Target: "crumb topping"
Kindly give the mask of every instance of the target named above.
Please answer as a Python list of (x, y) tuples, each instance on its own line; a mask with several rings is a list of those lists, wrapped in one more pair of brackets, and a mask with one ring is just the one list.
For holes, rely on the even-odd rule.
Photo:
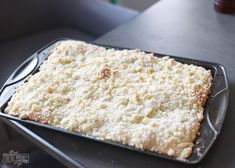
[(164, 154), (181, 158), (187, 158), (192, 152), (192, 148), (200, 126), (200, 123), (203, 118), (203, 109), (209, 93), (212, 81), (211, 71), (199, 66), (189, 65), (180, 63), (169, 57), (158, 58), (152, 54), (148, 54), (140, 50), (121, 50), (107, 49), (83, 42), (67, 40), (69, 41), (58, 42), (48, 58), (40, 67), (39, 72), (31, 76), (28, 81), (21, 85), (16, 91), (9, 102), (5, 111), (9, 114), (36, 121), (48, 124), (68, 130), (78, 132), (101, 139), (114, 141), (133, 146), (139, 149), (159, 152)]

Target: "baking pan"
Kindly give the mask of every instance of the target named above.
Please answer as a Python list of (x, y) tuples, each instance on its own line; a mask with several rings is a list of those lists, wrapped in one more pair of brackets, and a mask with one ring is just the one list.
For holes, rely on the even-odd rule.
[[(0, 90), (0, 116), (6, 118), (24, 123), (31, 124), (41, 127), (45, 127), (53, 130), (63, 132), (67, 134), (67, 136), (77, 136), (80, 138), (86, 138), (90, 140), (97, 141), (97, 145), (99, 145), (99, 142), (109, 144), (139, 152), (167, 159), (181, 162), (190, 164), (194, 164), (200, 162), (204, 157), (218, 136), (220, 132), (225, 115), (228, 103), (229, 93), (227, 76), (224, 67), (220, 64), (196, 60), (171, 56), (169, 56), (173, 58), (180, 62), (188, 64), (192, 64), (204, 67), (205, 68), (211, 70), (213, 77), (213, 81), (210, 94), (208, 98), (204, 112), (204, 118), (201, 124), (200, 131), (200, 135), (197, 136), (193, 150), (192, 155), (184, 160), (180, 159), (155, 152), (143, 151), (131, 146), (124, 145), (120, 143), (106, 140), (100, 140), (90, 136), (75, 132), (71, 132), (63, 129), (44, 124), (29, 120), (25, 120), (4, 113), (4, 110), (7, 104), (11, 97), (14, 93), (17, 87), (18, 87), (25, 81), (28, 76), (37, 72), (39, 67), (48, 56), (48, 52), (53, 48), (55, 43), (61, 41), (69, 39), (59, 39), (54, 41), (35, 53), (19, 66), (11, 75)], [(107, 48), (124, 49), (112, 46), (102, 46)], [(162, 57), (166, 55), (160, 54), (156, 54), (158, 57)]]

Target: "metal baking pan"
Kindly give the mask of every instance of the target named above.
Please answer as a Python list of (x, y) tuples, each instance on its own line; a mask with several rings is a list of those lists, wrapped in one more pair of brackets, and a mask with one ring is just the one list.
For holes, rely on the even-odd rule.
[[(63, 132), (67, 134), (67, 136), (76, 136), (80, 138), (86, 138), (92, 140), (97, 141), (97, 146), (99, 142), (113, 145), (151, 155), (167, 159), (181, 162), (190, 164), (194, 164), (200, 162), (204, 157), (218, 136), (220, 132), (225, 115), (228, 103), (229, 93), (227, 76), (224, 68), (221, 64), (207, 62), (172, 56), (169, 56), (180, 62), (188, 64), (192, 64), (204, 67), (211, 70), (213, 77), (213, 81), (210, 94), (207, 101), (204, 113), (204, 118), (201, 123), (200, 132), (195, 141), (192, 155), (186, 159), (182, 160), (155, 152), (145, 151), (140, 150), (130, 146), (124, 145), (120, 143), (106, 140), (99, 140), (93, 137), (83, 135), (83, 134), (68, 131), (48, 125), (29, 120), (25, 120), (4, 113), (4, 110), (7, 104), (11, 97), (14, 93), (17, 87), (18, 87), (25, 81), (28, 76), (37, 72), (39, 67), (48, 56), (48, 52), (53, 48), (55, 43), (59, 41), (67, 40), (69, 39), (59, 39), (49, 44), (37, 52), (35, 53), (19, 66), (11, 75), (0, 90), (0, 116), (6, 118), (24, 123), (32, 124), (41, 127), (45, 127), (57, 131)], [(103, 46), (107, 48), (125, 49), (111, 46)], [(159, 57), (162, 57), (166, 55), (160, 54), (155, 54)]]

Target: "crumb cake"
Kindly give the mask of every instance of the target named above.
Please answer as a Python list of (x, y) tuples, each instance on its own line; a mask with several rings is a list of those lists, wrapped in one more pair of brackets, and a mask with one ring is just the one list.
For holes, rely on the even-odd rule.
[(39, 71), (33, 75), (28, 77), (27, 82), (23, 83), (16, 91), (9, 102), (5, 110), (8, 114), (62, 128), (70, 131), (77, 132), (103, 140), (109, 140), (132, 146), (141, 150), (145, 150), (157, 152), (183, 159), (189, 157), (192, 152), (194, 141), (198, 133), (203, 116), (204, 107), (209, 93), (212, 81), (212, 76), (210, 71), (202, 67), (193, 65), (183, 64), (167, 56), (160, 58), (140, 50), (122, 50), (108, 49), (94, 45), (79, 41), (68, 40), (59, 42), (54, 47), (49, 53), (48, 59), (40, 66)]

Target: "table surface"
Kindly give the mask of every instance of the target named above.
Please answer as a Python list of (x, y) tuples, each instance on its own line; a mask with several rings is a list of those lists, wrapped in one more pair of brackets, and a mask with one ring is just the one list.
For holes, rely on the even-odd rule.
[[(53, 150), (57, 150), (61, 151), (68, 156), (67, 162), (71, 162), (71, 158), (75, 163), (65, 163), (70, 166), (79, 161), (87, 167), (97, 168), (100, 167), (113, 167), (117, 168), (122, 167), (148, 167), (189, 168), (231, 168), (235, 167), (235, 152), (234, 148), (235, 142), (235, 124), (235, 104), (231, 102), (235, 97), (235, 15), (226, 15), (218, 13), (213, 9), (213, 0), (162, 0), (128, 23), (108, 33), (95, 41), (96, 43), (131, 48), (139, 48), (148, 51), (202, 60), (219, 63), (225, 66), (228, 74), (230, 94), (230, 99), (226, 117), (223, 126), (221, 133), (215, 143), (202, 162), (195, 165), (187, 165), (134, 152), (100, 143), (99, 145), (95, 142), (73, 136), (69, 137), (61, 133), (50, 131), (44, 131), (45, 128), (38, 128), (34, 126), (20, 125), (14, 122), (10, 123), (6, 121), (40, 146), (42, 147), (47, 143), (51, 144), (51, 148), (46, 150), (58, 159), (63, 158), (54, 154)], [(31, 130), (34, 134), (34, 137), (28, 134)], [(63, 162), (66, 160), (60, 160)]]

